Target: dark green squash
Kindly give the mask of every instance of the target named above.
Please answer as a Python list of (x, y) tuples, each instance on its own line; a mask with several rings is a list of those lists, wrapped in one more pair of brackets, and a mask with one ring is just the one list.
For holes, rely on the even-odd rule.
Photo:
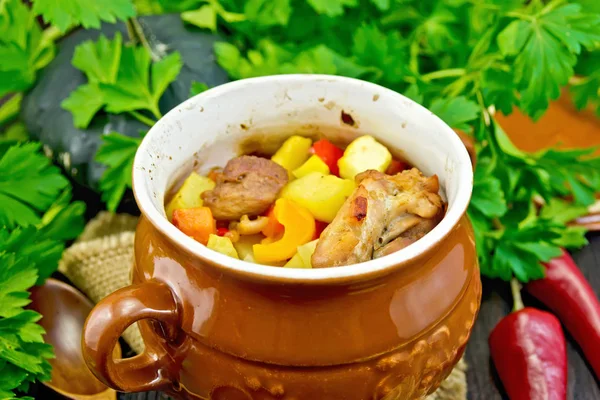
[[(21, 115), (31, 136), (44, 144), (46, 149), (75, 181), (96, 190), (99, 180), (104, 171), (104, 166), (94, 161), (95, 154), (101, 142), (101, 135), (114, 131), (131, 136), (138, 136), (140, 131), (148, 130), (147, 126), (127, 115), (98, 114), (87, 129), (83, 130), (74, 127), (71, 113), (61, 108), (60, 104), (79, 85), (86, 82), (85, 75), (70, 64), (75, 47), (81, 42), (91, 39), (95, 40), (101, 33), (111, 38), (118, 30), (127, 38), (127, 30), (123, 23), (117, 24), (104, 24), (100, 30), (78, 30), (60, 41), (56, 58), (42, 71), (36, 84), (23, 99)], [(213, 44), (219, 40), (218, 36), (202, 32), (184, 25), (178, 14), (141, 17), (140, 21), (152, 46), (168, 51), (180, 51), (184, 65), (176, 81), (170, 85), (160, 101), (160, 108), (163, 115), (175, 106), (188, 98), (191, 82), (196, 81), (205, 83), (210, 87), (217, 86), (228, 81), (227, 75), (216, 63), (213, 51)]]

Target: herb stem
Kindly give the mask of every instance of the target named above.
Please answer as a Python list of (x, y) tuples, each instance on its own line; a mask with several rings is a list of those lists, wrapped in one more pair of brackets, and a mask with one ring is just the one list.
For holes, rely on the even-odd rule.
[(139, 121), (151, 127), (157, 122), (153, 120), (136, 111), (129, 111), (128, 114), (135, 118)]
[(435, 71), (421, 76), (424, 81), (428, 82), (432, 80), (439, 79), (454, 77), (459, 77), (465, 74), (466, 70), (463, 68), (453, 68), (451, 69), (447, 69)]
[(150, 55), (152, 60), (155, 62), (160, 60), (160, 57), (154, 52), (147, 39), (144, 33), (143, 29), (136, 17), (131, 17), (126, 22), (128, 34), (131, 40), (135, 43), (139, 43), (147, 50)]
[(511, 290), (513, 298), (513, 312), (518, 311), (524, 308), (524, 303), (523, 303), (520, 291), (521, 287), (519, 281), (514, 277), (513, 276), (510, 282)]

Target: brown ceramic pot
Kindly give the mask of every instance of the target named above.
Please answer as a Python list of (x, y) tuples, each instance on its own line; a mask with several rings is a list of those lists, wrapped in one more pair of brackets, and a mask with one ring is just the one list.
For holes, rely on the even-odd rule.
[[(462, 356), (479, 308), (481, 286), (472, 229), (465, 215), (472, 188), (472, 170), (467, 151), (453, 131), (424, 108), (394, 92), (366, 82), (332, 76), (294, 75), (244, 80), (220, 86), (191, 99), (176, 108), (152, 128), (139, 148), (134, 165), (134, 192), (143, 216), (136, 231), (134, 284), (108, 296), (94, 308), (85, 326), (83, 346), (86, 361), (97, 377), (110, 386), (121, 391), (163, 390), (177, 398), (222, 400), (311, 399), (418, 399), (435, 390)], [(392, 255), (352, 266), (311, 270), (274, 267), (246, 263), (209, 250), (177, 230), (164, 216), (164, 198), (173, 182), (194, 168), (202, 173), (243, 151), (268, 150), (293, 133), (326, 137), (342, 143), (359, 134), (371, 134), (428, 174), (438, 174), (449, 209), (443, 221), (420, 241)], [(138, 320), (147, 349), (132, 359), (114, 360), (110, 352), (124, 328)]]

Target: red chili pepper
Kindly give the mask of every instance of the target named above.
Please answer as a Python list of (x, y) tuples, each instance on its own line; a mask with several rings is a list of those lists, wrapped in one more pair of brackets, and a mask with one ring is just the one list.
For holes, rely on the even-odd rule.
[(596, 376), (600, 379), (600, 303), (593, 290), (569, 254), (563, 250), (563, 255), (552, 260), (546, 264), (546, 274), (545, 278), (528, 283), (525, 288), (531, 294), (547, 306), (561, 321), (581, 347)]
[(395, 175), (400, 172), (406, 169), (408, 169), (409, 165), (405, 162), (394, 159), (393, 158), (385, 173), (388, 175)]
[(564, 335), (560, 323), (556, 317), (550, 313), (529, 307), (524, 308), (520, 296), (518, 283), (514, 278), (511, 284), (515, 301), (515, 311), (501, 320), (492, 331), (489, 337), (490, 352), (494, 363), (508, 395), (511, 400), (565, 400), (567, 388), (567, 366), (566, 345)]
[(217, 235), (220, 236), (225, 236), (225, 234), (229, 232), (229, 229), (225, 227), (218, 227), (216, 231)]
[(344, 155), (344, 151), (326, 139), (322, 139), (315, 142), (311, 148), (311, 152), (316, 155), (324, 162), (328, 165), (331, 174), (339, 176), (339, 169), (337, 164), (339, 159)]

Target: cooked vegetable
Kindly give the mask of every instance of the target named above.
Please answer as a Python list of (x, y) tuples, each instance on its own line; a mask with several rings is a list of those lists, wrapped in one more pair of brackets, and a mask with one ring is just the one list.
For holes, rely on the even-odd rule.
[(210, 234), (206, 245), (208, 248), (234, 258), (239, 259), (238, 254), (232, 242), (228, 237), (224, 237), (213, 234)]
[(216, 233), (216, 221), (214, 220), (210, 209), (206, 207), (198, 207), (200, 208), (180, 209), (174, 210), (173, 215), (173, 224), (184, 233), (206, 246), (210, 235)]
[(298, 246), (297, 253), (300, 257), (302, 261), (305, 268), (312, 268), (311, 258), (314, 252), (317, 245), (318, 239), (317, 239), (300, 246)]
[(333, 175), (326, 175), (316, 172), (314, 172), (287, 184), (282, 191), (281, 197), (289, 199), (308, 209), (313, 216), (318, 220), (331, 223), (346, 199), (351, 194), (355, 187), (354, 181), (339, 178)]
[(315, 230), (315, 222), (313, 217), (308, 210), (290, 200), (284, 198), (280, 198), (275, 202), (274, 213), (276, 218), (285, 228), (282, 238), (270, 244), (257, 244), (253, 246), (254, 257), (258, 263), (266, 263), (284, 261), (292, 257), (297, 251), (297, 247), (312, 240)]
[(298, 252), (283, 266), (286, 268), (307, 268)]
[(216, 231), (217, 235), (220, 236), (225, 236), (230, 230), (228, 228), (224, 227), (218, 227)]
[(262, 231), (263, 234), (268, 237), (275, 237), (283, 234), (284, 229), (283, 225), (279, 222), (275, 216), (274, 211), (274, 206), (271, 206), (267, 212), (266, 215), (268, 219), (268, 223)]
[(310, 155), (309, 151), (312, 143), (311, 139), (298, 136), (292, 136), (287, 139), (271, 158), (271, 160), (288, 170), (289, 173), (298, 168), (308, 159)]
[(250, 256), (253, 262), (255, 262), (253, 255), (253, 245), (260, 243), (263, 238), (259, 233), (258, 235), (254, 235), (240, 236), (238, 241), (233, 243), (236, 250), (240, 259), (247, 261)]
[(550, 313), (529, 307), (524, 308), (519, 292), (518, 283), (514, 278), (511, 283), (515, 304), (514, 311), (498, 323), (489, 336), (490, 353), (509, 398), (513, 400), (562, 400), (566, 399), (567, 385), (567, 362), (565, 338), (560, 323), (556, 317)]
[(392, 158), (390, 151), (384, 146), (378, 142), (371, 136), (366, 135), (358, 138), (349, 144), (345, 151), (343, 156), (338, 162), (340, 177), (352, 180), (360, 173), (370, 169), (376, 170), (381, 172), (385, 172), (391, 162)]
[(529, 282), (525, 287), (527, 291), (547, 306), (562, 322), (581, 347), (596, 375), (600, 380), (600, 303), (592, 288), (568, 253), (563, 250), (563, 254), (545, 264), (545, 278)]
[(326, 163), (322, 161), (322, 159), (315, 155), (313, 155), (305, 162), (298, 168), (292, 171), (292, 175), (297, 178), (300, 178), (310, 173), (314, 172), (318, 172), (324, 175), (330, 174), (330, 170)]
[(172, 220), (174, 210), (178, 209), (197, 208), (203, 206), (203, 201), (200, 195), (207, 190), (212, 190), (215, 186), (215, 182), (206, 177), (200, 175), (193, 171), (184, 182), (181, 187), (168, 204), (166, 209), (167, 219)]
[(311, 151), (322, 160), (323, 160), (328, 167), (330, 172), (334, 175), (339, 176), (339, 172), (338, 161), (343, 155), (344, 151), (326, 139), (321, 139), (313, 144)]

